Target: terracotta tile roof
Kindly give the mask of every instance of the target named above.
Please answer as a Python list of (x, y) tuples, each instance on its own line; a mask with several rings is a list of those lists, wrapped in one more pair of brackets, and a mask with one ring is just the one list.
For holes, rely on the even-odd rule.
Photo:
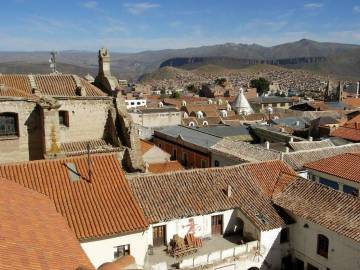
[(73, 142), (61, 143), (60, 148), (60, 152), (69, 157), (71, 156), (75, 156), (84, 155), (88, 153), (87, 147), (89, 143), (90, 145), (90, 152), (91, 154), (100, 153), (104, 153), (117, 152), (122, 150), (122, 148), (120, 147), (116, 147), (112, 145), (107, 143), (106, 141), (102, 139), (97, 139), (99, 140), (93, 140), (83, 141)]
[(192, 117), (184, 118), (182, 116), (182, 125), (185, 126), (189, 126), (190, 123), (193, 122), (195, 126), (198, 126), (197, 118), (196, 117)]
[(330, 136), (342, 138), (348, 140), (355, 142), (360, 142), (360, 129), (348, 127), (339, 127), (331, 132), (330, 135)]
[[(102, 91), (88, 82), (84, 79), (77, 76), (77, 75), (60, 74), (50, 75), (33, 75), (37, 89), (41, 94), (59, 97), (74, 96), (79, 96), (77, 89), (77, 85), (76, 80), (84, 88), (86, 92), (86, 96), (99, 97), (103, 97), (107, 95)], [(0, 76), (0, 84), (4, 84), (7, 86), (13, 87), (32, 95), (32, 88), (29, 77), (28, 75), (18, 75), (4, 74)]]
[(27, 75), (13, 74), (1, 74), (0, 77), (0, 84), (3, 84), (7, 86), (15, 88), (21, 90), (30, 94), (32, 93), (32, 90), (29, 78)]
[(184, 170), (184, 167), (177, 161), (167, 161), (169, 162), (154, 163), (150, 163), (148, 168), (149, 172), (157, 174), (160, 173), (172, 172), (182, 170)]
[(291, 167), (285, 163), (279, 160), (274, 160), (258, 163), (248, 163), (243, 165), (244, 169), (254, 176), (254, 178), (258, 184), (258, 185), (267, 196), (271, 197), (275, 194), (281, 191), (289, 184), (296, 179), (297, 175), (295, 171)]
[(0, 97), (9, 97), (24, 98), (30, 100), (38, 100), (39, 98), (34, 95), (24, 91), (18, 89), (11, 86), (3, 86), (5, 87), (0, 86)]
[(360, 198), (340, 192), (306, 179), (298, 178), (283, 191), (275, 196), (273, 200), (275, 204), (291, 212), (295, 215), (303, 218), (356, 241), (360, 241)]
[(360, 115), (356, 115), (358, 116), (353, 117), (351, 120), (347, 121), (343, 124), (343, 127), (355, 129), (360, 130)]
[(308, 150), (334, 146), (334, 145), (331, 141), (331, 140), (326, 139), (328, 140), (314, 141), (308, 141), (290, 142), (288, 143), (291, 148), (295, 151)]
[(346, 153), (331, 157), (327, 158), (314, 162), (305, 164), (304, 167), (310, 169), (322, 172), (352, 181), (360, 183), (360, 152), (356, 153)]
[(140, 142), (140, 149), (143, 156), (146, 152), (147, 152), (156, 145), (154, 145), (154, 144), (148, 141), (144, 140), (141, 139)]
[(354, 143), (352, 144), (348, 144), (339, 146), (322, 148), (309, 150), (304, 150), (295, 152), (285, 153), (283, 156), (283, 160), (291, 166), (295, 170), (304, 170), (303, 166), (307, 163), (316, 161), (333, 156), (348, 152), (360, 152), (360, 143)]
[[(115, 154), (103, 154), (101, 155), (93, 155), (91, 159), (92, 175), (91, 183), (88, 180), (88, 162), (87, 157), (76, 157), (52, 160), (46, 160), (0, 165), (0, 176), (16, 182), (24, 186), (35, 190), (50, 197), (55, 204), (57, 210), (66, 218), (69, 225), (76, 235), (80, 240), (96, 238), (115, 235), (127, 232), (143, 230), (148, 226), (144, 216), (132, 194), (119, 162)], [(72, 173), (73, 167), (79, 174)]]
[(135, 259), (133, 256), (129, 255), (126, 255), (112, 262), (108, 262), (101, 265), (97, 270), (115, 270), (132, 269), (136, 269), (136, 264)]
[[(38, 87), (41, 92), (46, 95), (57, 96), (77, 96), (76, 89), (76, 85), (75, 80), (73, 76), (77, 75), (36, 75), (35, 80)], [(81, 83), (81, 85), (85, 88), (87, 96), (107, 96), (102, 91), (85, 80), (79, 77), (77, 78)]]
[(182, 110), (187, 112), (190, 117), (191, 112), (192, 113), (195, 114), (199, 111), (203, 112), (204, 113), (204, 117), (214, 117), (219, 116), (218, 110), (216, 104), (203, 104), (199, 105), (195, 104), (191, 104), (184, 107), (183, 106)]
[(56, 211), (53, 202), (43, 195), (39, 193), (23, 187), (11, 181), (0, 178), (0, 218), (1, 222), (0, 229), (0, 270), (21, 270), (25, 269), (40, 270), (61, 270), (65, 269), (70, 270), (74, 270), (80, 266), (88, 267), (86, 269), (94, 269), (75, 236), (68, 226), (65, 219)]
[(343, 99), (342, 102), (347, 105), (350, 106), (356, 107), (360, 107), (360, 98), (345, 98), (347, 99)]
[[(283, 226), (283, 221), (273, 207), (270, 199), (265, 196), (259, 188), (249, 172), (248, 172), (241, 166), (232, 166), (231, 167), (200, 169), (142, 176), (131, 179), (130, 183), (131, 187), (150, 223), (154, 223), (192, 216), (209, 214), (214, 212), (238, 208), (261, 230), (269, 230)], [(229, 184), (232, 188), (232, 194), (229, 198), (225, 192)], [(260, 221), (263, 216), (266, 222)]]
[(226, 138), (221, 140), (211, 147), (211, 151), (217, 154), (226, 156), (228, 158), (238, 161), (247, 161), (252, 162), (272, 160), (280, 159), (281, 154), (277, 151), (269, 149), (252, 144), (240, 141), (234, 141)]

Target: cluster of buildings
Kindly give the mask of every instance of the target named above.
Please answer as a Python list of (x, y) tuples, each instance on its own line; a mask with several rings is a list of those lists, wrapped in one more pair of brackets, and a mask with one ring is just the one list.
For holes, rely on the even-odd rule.
[(347, 96), (341, 85), (328, 84), (323, 106), (310, 109), (314, 102), (287, 97), (255, 97), (252, 89), (238, 90), (236, 96), (207, 98), (183, 95), (178, 98), (164, 98), (143, 95), (142, 99), (130, 99), (120, 91), (123, 87), (110, 71), (110, 54), (106, 49), (99, 50), (99, 74), (91, 84), (87, 78), (66, 74), (30, 75), (0, 74), (0, 269), (109, 270), (130, 269), (163, 270), (167, 269), (278, 270), (296, 269), (302, 270), (359, 269), (360, 265), (360, 104), (356, 107), (358, 96)]

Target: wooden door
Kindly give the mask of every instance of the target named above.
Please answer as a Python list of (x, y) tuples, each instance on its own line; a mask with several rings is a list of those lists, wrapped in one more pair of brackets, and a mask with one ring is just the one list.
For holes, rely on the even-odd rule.
[(157, 226), (153, 227), (153, 246), (161, 246), (166, 245), (166, 226), (164, 225), (162, 226)]
[(211, 217), (211, 229), (212, 235), (217, 235), (222, 234), (223, 230), (223, 215), (216, 215)]

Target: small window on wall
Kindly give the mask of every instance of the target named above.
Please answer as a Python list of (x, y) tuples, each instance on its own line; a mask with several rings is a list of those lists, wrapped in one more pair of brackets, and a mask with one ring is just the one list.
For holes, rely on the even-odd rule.
[(115, 247), (114, 258), (115, 259), (120, 258), (127, 255), (130, 255), (130, 245), (128, 244), (126, 245), (122, 245)]
[(339, 190), (339, 184), (337, 182), (330, 180), (320, 177), (319, 182), (320, 183), (336, 190)]
[(284, 243), (289, 242), (289, 230), (288, 228), (284, 228), (281, 230), (280, 237), (280, 243)]
[(321, 234), (318, 235), (317, 248), (317, 254), (318, 254), (326, 258), (328, 258), (328, 255), (329, 241), (327, 237)]
[(343, 188), (343, 192), (349, 194), (350, 194), (357, 197), (359, 196), (359, 190), (353, 187), (346, 185), (344, 185)]
[(63, 126), (69, 127), (69, 112), (67, 111), (59, 111), (59, 124)]
[(15, 113), (0, 113), (0, 137), (18, 136), (18, 115)]
[(214, 161), (214, 166), (216, 167), (220, 167), (220, 162), (217, 160)]

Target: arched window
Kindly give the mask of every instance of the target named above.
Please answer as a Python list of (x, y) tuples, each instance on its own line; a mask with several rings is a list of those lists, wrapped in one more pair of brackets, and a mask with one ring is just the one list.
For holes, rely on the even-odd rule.
[(18, 115), (15, 113), (0, 113), (0, 137), (19, 136), (18, 127)]
[(189, 126), (191, 127), (195, 126), (195, 123), (193, 122), (189, 122)]
[(326, 258), (328, 258), (328, 257), (329, 239), (325, 236), (321, 234), (318, 235), (317, 244), (317, 254), (318, 254)]
[(208, 122), (207, 121), (203, 121), (203, 126), (208, 126)]

